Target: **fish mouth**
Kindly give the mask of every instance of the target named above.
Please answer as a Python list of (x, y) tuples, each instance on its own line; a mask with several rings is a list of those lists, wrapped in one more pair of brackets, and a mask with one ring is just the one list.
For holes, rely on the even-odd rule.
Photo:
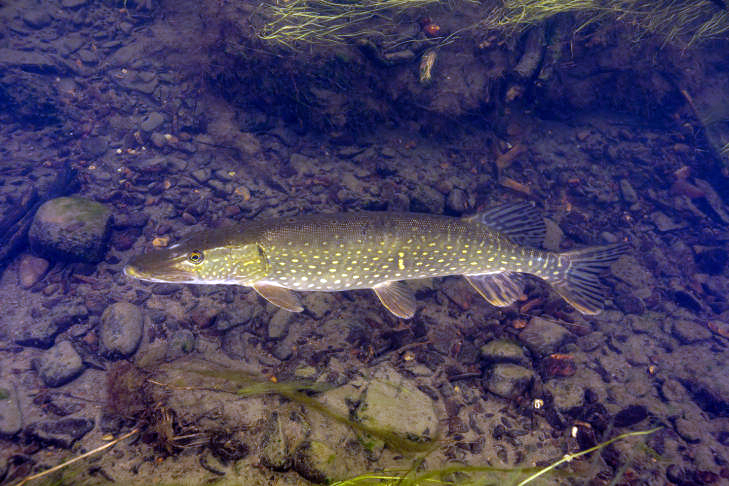
[(123, 271), (126, 276), (145, 281), (161, 283), (177, 283), (194, 282), (196, 277), (194, 273), (178, 269), (174, 266), (174, 262), (166, 261), (157, 259), (154, 255), (144, 255), (139, 257), (134, 258), (124, 266)]

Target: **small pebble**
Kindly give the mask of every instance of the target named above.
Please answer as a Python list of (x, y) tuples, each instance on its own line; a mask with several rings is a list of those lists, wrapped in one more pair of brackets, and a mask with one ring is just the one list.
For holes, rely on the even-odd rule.
[(45, 259), (29, 255), (24, 255), (21, 260), (18, 271), (19, 284), (24, 288), (28, 289), (43, 278), (49, 267), (49, 262)]

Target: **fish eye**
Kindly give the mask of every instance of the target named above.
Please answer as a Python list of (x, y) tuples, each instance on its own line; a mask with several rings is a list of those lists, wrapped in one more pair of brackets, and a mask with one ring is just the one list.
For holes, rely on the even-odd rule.
[(200, 264), (204, 260), (204, 256), (202, 252), (198, 250), (194, 250), (189, 254), (188, 259), (191, 263), (196, 264)]

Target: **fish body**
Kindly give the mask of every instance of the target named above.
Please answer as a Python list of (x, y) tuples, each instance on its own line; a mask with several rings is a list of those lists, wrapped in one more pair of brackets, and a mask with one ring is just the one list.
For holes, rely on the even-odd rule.
[(479, 293), (491, 303), (498, 306), (510, 305), (522, 295), (520, 274), (531, 274), (548, 282), (567, 300), (582, 313), (593, 314), (602, 310), (605, 292), (599, 277), (626, 248), (623, 244), (594, 247), (567, 253), (555, 253), (534, 248), (544, 237), (544, 221), (530, 205), (521, 203), (502, 206), (471, 218), (463, 218), (413, 213), (363, 212), (302, 216), (250, 222), (226, 228), (194, 234), (179, 244), (135, 258), (125, 268), (126, 274), (143, 280), (201, 284), (232, 284), (250, 286), (270, 302), (292, 311), (304, 310), (293, 291), (336, 291), (372, 288), (386, 307), (399, 317), (410, 318), (415, 312), (415, 299), (401, 281), (462, 274)]

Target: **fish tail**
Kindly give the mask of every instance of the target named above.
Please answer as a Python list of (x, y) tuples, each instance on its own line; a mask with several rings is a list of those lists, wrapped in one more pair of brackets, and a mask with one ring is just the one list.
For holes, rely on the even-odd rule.
[(597, 314), (603, 310), (607, 289), (602, 280), (610, 265), (626, 252), (629, 247), (626, 243), (617, 243), (608, 245), (592, 247), (557, 254), (557, 263), (544, 277), (565, 300), (581, 313), (591, 315)]

